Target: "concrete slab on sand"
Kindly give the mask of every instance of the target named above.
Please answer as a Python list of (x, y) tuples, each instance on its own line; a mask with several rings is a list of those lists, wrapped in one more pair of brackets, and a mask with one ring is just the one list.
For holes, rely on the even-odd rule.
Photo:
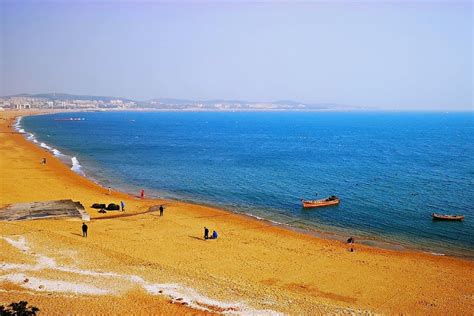
[(0, 220), (9, 221), (27, 220), (47, 218), (66, 217), (75, 217), (80, 218), (83, 220), (90, 220), (89, 216), (80, 202), (75, 202), (71, 200), (57, 200), (55, 201), (48, 201), (12, 204), (0, 209)]

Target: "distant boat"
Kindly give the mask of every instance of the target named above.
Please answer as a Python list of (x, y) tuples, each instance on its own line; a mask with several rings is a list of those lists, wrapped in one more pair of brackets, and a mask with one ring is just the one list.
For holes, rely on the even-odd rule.
[(433, 220), (442, 220), (457, 221), (461, 221), (465, 218), (464, 217), (463, 215), (454, 215), (440, 214), (432, 213)]
[(57, 121), (83, 121), (86, 119), (84, 118), (57, 118), (53, 120)]
[(306, 200), (302, 199), (301, 201), (303, 206), (303, 208), (313, 208), (329, 206), (337, 205), (341, 202), (340, 201), (338, 197), (333, 195), (327, 198), (318, 200)]

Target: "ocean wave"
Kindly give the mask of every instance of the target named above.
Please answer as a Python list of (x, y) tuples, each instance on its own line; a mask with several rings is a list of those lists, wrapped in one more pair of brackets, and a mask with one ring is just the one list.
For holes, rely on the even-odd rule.
[[(21, 128), (20, 121), (21, 123), (21, 116), (16, 122), (14, 125), (15, 129), (20, 133), (27, 134), (26, 139), (33, 142), (33, 143), (38, 144), (38, 141), (33, 133), (29, 132), (26, 132), (25, 129)], [(59, 150), (52, 147), (41, 141), (40, 146), (41, 147), (53, 153), (53, 155), (57, 157), (64, 156)]]
[[(64, 161), (64, 160), (68, 158), (68, 156), (63, 154), (60, 150), (54, 148), (43, 142), (39, 142), (36, 138), (35, 134), (28, 132), (26, 132), (23, 128), (22, 129), (20, 124), (21, 122), (21, 117), (19, 117), (13, 126), (14, 126), (15, 129), (21, 133), (23, 133), (27, 134), (26, 139), (36, 144), (39, 144), (40, 147), (45, 149), (52, 153), (55, 156), (59, 158)], [(80, 164), (77, 158), (72, 156), (71, 161), (71, 170), (79, 174), (84, 175), (84, 173)]]
[(41, 142), (40, 145), (40, 147), (44, 148), (50, 151), (54, 150), (53, 149), (53, 148), (43, 142)]
[(265, 220), (265, 219), (256, 215), (249, 213), (245, 213), (246, 216), (247, 214), (247, 216), (255, 218), (259, 220)]
[(55, 156), (61, 156), (62, 154), (60, 151), (54, 148), (53, 147), (52, 151)]
[[(52, 147), (43, 142), (41, 142), (39, 146), (45, 149), (46, 149), (52, 153), (53, 153), (53, 155), (57, 157), (64, 156), (59, 150)], [(36, 140), (32, 138), (32, 141), (36, 143), (38, 142)]]
[(18, 130), (20, 127), (20, 125), (22, 117), (20, 115), (20, 118), (19, 116), (13, 126)]
[(28, 133), (27, 140), (31, 141), (36, 144), (38, 143), (38, 142), (34, 134), (32, 133)]
[(258, 220), (265, 221), (278, 225), (285, 225), (290, 226), (288, 224), (273, 220), (266, 218), (260, 217), (256, 215), (250, 213), (246, 213), (244, 214), (250, 217), (254, 218)]
[(18, 132), (22, 133), (26, 132), (21, 128), (21, 125), (20, 125), (22, 117), (18, 117), (14, 124), (13, 125), (14, 129)]
[(77, 158), (76, 157), (72, 157), (71, 159), (72, 165), (71, 170), (82, 175), (84, 174), (82, 170), (82, 167), (79, 162)]

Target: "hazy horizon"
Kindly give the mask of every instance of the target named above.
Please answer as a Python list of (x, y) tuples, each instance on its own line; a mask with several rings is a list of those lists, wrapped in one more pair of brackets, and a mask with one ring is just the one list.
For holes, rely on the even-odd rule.
[(170, 98), (200, 100), (227, 99), (257, 101), (293, 100), (308, 103), (334, 103), (388, 110), (473, 110), (473, 56), (472, 52), (473, 4), (469, 2), (411, 2), (361, 3), (350, 1), (328, 3), (316, 1), (301, 3), (258, 3), (198, 2), (173, 3), (167, 2), (75, 3), (25, 1), (21, 2), (0, 2), (0, 95), (47, 93), (53, 92), (83, 95), (101, 95), (143, 100), (155, 98)]

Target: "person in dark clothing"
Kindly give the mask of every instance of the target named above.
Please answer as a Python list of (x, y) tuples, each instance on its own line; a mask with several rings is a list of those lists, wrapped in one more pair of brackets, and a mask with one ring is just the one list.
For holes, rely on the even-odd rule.
[(209, 229), (206, 227), (204, 227), (204, 239), (209, 239)]
[(87, 237), (88, 226), (84, 223), (83, 223), (82, 227), (83, 237)]
[(125, 205), (123, 201), (121, 201), (121, 206), (122, 212), (126, 210), (124, 208), (125, 206)]
[(353, 247), (355, 240), (353, 237), (350, 237), (347, 241), (347, 243), (351, 245), (350, 249), (349, 250), (350, 252), (354, 252), (354, 248)]
[(163, 205), (160, 205), (159, 212), (160, 210), (160, 216), (163, 216), (163, 212), (164, 210)]

